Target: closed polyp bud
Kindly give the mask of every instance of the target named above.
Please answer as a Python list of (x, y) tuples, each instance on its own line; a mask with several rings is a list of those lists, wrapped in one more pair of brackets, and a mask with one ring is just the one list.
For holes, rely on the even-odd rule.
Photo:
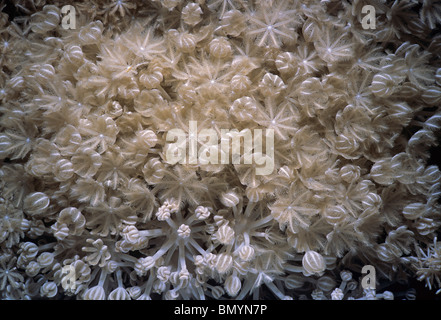
[(44, 213), (47, 208), (49, 207), (50, 201), (49, 197), (45, 194), (41, 192), (34, 192), (29, 194), (28, 194), (24, 200), (24, 202), (23, 207), (25, 212), (30, 215), (35, 215)]
[[(222, 214), (218, 214), (214, 216), (213, 219), (216, 225), (220, 227), (221, 226), (225, 224), (228, 224), (228, 221), (224, 218)], [(220, 213), (222, 212), (217, 212)]]
[(235, 297), (237, 295), (241, 288), (241, 283), (240, 278), (234, 275), (229, 275), (225, 281), (224, 286), (225, 290), (231, 297)]
[(220, 59), (224, 59), (230, 56), (232, 52), (231, 46), (227, 39), (225, 38), (216, 38), (211, 41), (209, 45), (209, 49), (210, 55), (216, 58)]
[(392, 292), (388, 291), (384, 291), (383, 294), (383, 299), (386, 300), (394, 300), (394, 294)]
[(30, 22), (31, 30), (36, 33), (44, 34), (58, 27), (60, 22), (60, 11), (57, 6), (51, 5), (45, 5), (42, 11), (39, 11), (31, 15)]
[(195, 210), (195, 214), (197, 219), (199, 220), (203, 220), (207, 219), (210, 215), (210, 211), (208, 207), (200, 206), (198, 206)]
[(188, 3), (182, 10), (182, 11), (181, 15), (184, 22), (189, 25), (193, 26), (199, 23), (202, 19), (201, 15), (203, 14), (201, 7), (196, 3)]
[(362, 204), (365, 209), (370, 208), (378, 208), (380, 207), (382, 203), (382, 199), (381, 198), (378, 194), (371, 192), (362, 200)]
[(71, 225), (76, 229), (81, 229), (84, 227), (85, 223), (85, 219), (81, 212), (77, 208), (73, 207), (67, 207), (60, 211), (58, 219), (57, 222), (61, 223), (65, 223), (69, 226)]
[(347, 217), (347, 213), (345, 208), (341, 205), (336, 205), (330, 207), (326, 209), (325, 216), (326, 221), (330, 224), (333, 225), (338, 223), (342, 221)]
[(111, 292), (108, 297), (108, 300), (131, 300), (131, 298), (129, 294), (126, 289), (122, 287), (118, 287)]
[(343, 280), (341, 281), (350, 282), (348, 281), (352, 280), (352, 273), (348, 271), (345, 270), (340, 272), (340, 278)]
[(173, 198), (172, 198), (165, 200), (162, 206), (161, 207), (168, 210), (173, 213), (176, 213), (179, 209), (179, 201)]
[(336, 287), (336, 281), (332, 278), (328, 276), (321, 276), (317, 281), (317, 288), (325, 292), (328, 292), (332, 290)]
[(164, 221), (170, 218), (170, 211), (166, 208), (159, 208), (156, 214), (157, 219), (160, 221)]
[(34, 261), (32, 261), (26, 266), (26, 270), (25, 271), (27, 276), (32, 277), (36, 276), (39, 272), (41, 268), (38, 262)]
[(19, 252), (21, 257), (23, 257), (26, 261), (30, 261), (34, 259), (37, 255), (39, 251), (38, 246), (35, 244), (31, 242), (23, 242), (25, 243), (20, 243), (20, 247)]
[(220, 299), (225, 292), (224, 289), (220, 286), (214, 286), (216, 287), (212, 287), (212, 294), (215, 299)]
[(165, 168), (163, 163), (157, 158), (152, 158), (145, 164), (142, 170), (145, 179), (148, 183), (152, 184), (157, 183), (161, 181), (165, 174)]
[(171, 272), (170, 267), (166, 266), (162, 266), (158, 268), (157, 272), (157, 276), (160, 281), (165, 282), (169, 280)]
[(166, 301), (167, 300), (177, 300), (179, 297), (179, 291), (175, 290), (170, 290), (166, 292), (164, 297)]
[(52, 298), (53, 297), (57, 294), (58, 290), (57, 285), (56, 286), (55, 282), (49, 281), (45, 283), (44, 283), (42, 287), (40, 289), (40, 294), (44, 297)]
[(170, 11), (172, 10), (182, 2), (179, 0), (162, 0), (161, 2), (162, 6), (163, 6), (169, 10)]
[(322, 291), (318, 289), (314, 289), (311, 294), (311, 297), (315, 300), (326, 300), (326, 297)]
[(217, 271), (221, 274), (228, 272), (231, 268), (233, 264), (233, 260), (232, 256), (226, 253), (222, 253), (218, 255), (216, 259), (216, 264), (215, 266)]
[(346, 286), (346, 288), (348, 291), (352, 291), (356, 289), (358, 285), (358, 282), (354, 280), (352, 280), (348, 282)]
[(178, 274), (179, 277), (178, 278), (180, 282), (182, 287), (186, 287), (188, 285), (190, 278), (190, 274), (188, 270), (184, 268), (180, 270)]
[(78, 34), (78, 38), (81, 44), (85, 45), (86, 44), (90, 44), (97, 43), (99, 42), (101, 37), (102, 37), (104, 26), (102, 22), (100, 21), (95, 21), (86, 25), (81, 28), (79, 33)]
[(127, 288), (127, 291), (132, 299), (137, 299), (142, 293), (142, 289), (138, 286), (135, 286)]
[(55, 70), (53, 66), (49, 64), (44, 64), (42, 65), (37, 67), (36, 73), (35, 76), (36, 80), (40, 82), (41, 83), (45, 83), (48, 81), (52, 80), (55, 74)]
[(139, 82), (143, 85), (148, 89), (152, 89), (159, 88), (160, 85), (163, 80), (163, 77), (162, 68), (158, 67), (155, 67), (154, 69), (150, 71), (142, 72), (139, 77)]
[(191, 230), (189, 226), (185, 224), (183, 224), (177, 229), (177, 233), (180, 238), (188, 238), (190, 236), (191, 232)]
[(394, 173), (390, 170), (392, 170), (389, 163), (380, 160), (371, 167), (370, 175), (373, 180), (378, 183), (384, 185), (391, 185), (394, 181)]
[(110, 274), (116, 271), (118, 268), (119, 267), (117, 262), (113, 260), (108, 260), (105, 264), (103, 268), (106, 272)]
[(394, 250), (394, 247), (384, 243), (377, 246), (376, 250), (375, 250), (379, 259), (385, 262), (390, 262), (397, 258), (402, 253), (398, 251), (400, 250)]
[(425, 205), (422, 203), (412, 203), (403, 208), (403, 214), (406, 219), (413, 220), (418, 218), (421, 217), (424, 212), (425, 208)]
[(76, 153), (76, 154), (72, 156), (71, 161), (73, 165), (74, 172), (80, 176), (84, 178), (90, 177), (94, 175), (98, 170), (101, 166), (102, 162), (100, 154), (95, 151), (91, 148), (83, 148)]
[(373, 94), (379, 97), (386, 97), (390, 96), (393, 92), (396, 84), (394, 79), (391, 75), (384, 73), (379, 73), (381, 74), (376, 74), (373, 78), (371, 86), (371, 90)]
[(246, 23), (245, 18), (243, 13), (238, 10), (233, 10), (226, 12), (222, 17), (220, 23), (224, 32), (229, 35), (235, 37), (239, 36), (246, 28)]
[(341, 289), (337, 288), (336, 288), (332, 291), (331, 295), (331, 299), (334, 300), (342, 300), (344, 296), (344, 295)]
[(189, 84), (182, 84), (177, 90), (179, 98), (180, 98), (183, 103), (189, 105), (193, 104), (195, 100), (196, 100), (198, 95), (193, 86)]
[(106, 296), (104, 288), (101, 286), (94, 286), (94, 287), (87, 289), (83, 297), (84, 300), (105, 300), (106, 298)]
[(204, 266), (208, 267), (209, 268), (214, 268), (216, 264), (217, 260), (217, 256), (215, 254), (209, 253), (204, 257), (204, 258), (206, 262)]
[(159, 280), (156, 280), (153, 284), (153, 292), (160, 294), (164, 292), (167, 288), (167, 284)]
[(183, 33), (178, 36), (177, 40), (177, 44), (181, 51), (185, 53), (190, 53), (194, 51), (196, 47), (196, 38), (194, 35), (187, 33)]
[(287, 87), (286, 86), (282, 79), (277, 75), (275, 75), (270, 73), (266, 73), (259, 84), (259, 88), (262, 95), (266, 97), (268, 96), (272, 96), (280, 94), (282, 90), (283, 90)]
[(136, 134), (139, 139), (141, 139), (142, 143), (148, 147), (151, 148), (155, 146), (158, 141), (157, 135), (151, 130), (141, 130), (143, 131), (138, 131)]
[(115, 118), (121, 116), (123, 112), (123, 109), (121, 105), (118, 101), (112, 101), (112, 102), (107, 104), (106, 112), (111, 118)]
[(155, 262), (157, 261), (152, 258), (154, 257), (147, 257), (143, 258), (140, 258), (135, 264), (135, 271), (138, 275), (139, 276), (144, 276), (147, 272), (149, 270), (155, 266)]
[(74, 65), (80, 65), (84, 60), (84, 56), (81, 47), (77, 45), (71, 45), (66, 49), (64, 54), (64, 58), (68, 60), (69, 62), (70, 63)]
[(422, 98), (424, 102), (432, 106), (433, 106), (437, 105), (441, 103), (441, 88), (437, 86), (431, 86), (427, 88), (426, 88), (422, 95)]
[(74, 174), (73, 165), (69, 160), (65, 159), (58, 160), (54, 167), (54, 174), (57, 181), (65, 181), (71, 178)]
[(234, 92), (239, 93), (245, 93), (250, 87), (252, 83), (248, 76), (240, 74), (237, 74), (232, 77), (230, 84), (231, 84), (231, 88)]
[(336, 139), (335, 144), (335, 149), (339, 152), (349, 155), (353, 154), (359, 147), (359, 142), (354, 138), (356, 137), (348, 136), (343, 134), (339, 134)]
[(51, 226), (51, 230), (52, 230), (54, 235), (56, 239), (60, 240), (64, 240), (69, 234), (69, 229), (66, 224), (63, 223), (61, 224), (57, 222)]
[(319, 274), (323, 273), (326, 268), (326, 265), (325, 260), (321, 254), (315, 251), (310, 250), (305, 253), (302, 260), (302, 265), (307, 275), (315, 274)]
[(217, 240), (222, 244), (229, 244), (233, 241), (235, 234), (234, 230), (230, 227), (227, 225), (225, 224), (221, 226), (215, 234)]
[(239, 196), (236, 192), (231, 190), (231, 191), (226, 192), (221, 194), (220, 200), (223, 205), (227, 207), (234, 207), (238, 204), (240, 200)]
[(231, 106), (230, 109), (230, 113), (240, 121), (248, 121), (253, 119), (257, 110), (257, 107), (255, 101), (250, 97), (242, 97), (240, 98), (235, 100)]
[(305, 282), (305, 278), (300, 275), (295, 274), (291, 274), (286, 278), (285, 285), (288, 289), (298, 289), (304, 286)]
[(298, 62), (293, 53), (289, 52), (281, 52), (276, 58), (275, 63), (278, 71), (283, 74), (293, 75), (297, 72), (298, 68)]
[(139, 230), (134, 226), (127, 226), (123, 229), (122, 233), (124, 240), (126, 240), (128, 243), (133, 244), (137, 243), (140, 237), (139, 232)]
[(320, 31), (320, 29), (315, 21), (309, 18), (309, 20), (308, 18), (304, 24), (303, 23), (302, 32), (303, 36), (307, 42), (313, 42), (317, 35)]
[(414, 84), (410, 82), (406, 82), (401, 85), (400, 86), (400, 92), (399, 90), (400, 97), (404, 98), (404, 100), (412, 99), (413, 98), (417, 97), (420, 93), (420, 92), (417, 86)]
[(346, 165), (341, 168), (339, 173), (341, 178), (345, 181), (345, 182), (350, 183), (357, 181), (360, 177), (360, 168), (359, 166), (351, 165)]
[(244, 245), (240, 248), (239, 252), (239, 256), (242, 260), (247, 261), (249, 261), (253, 259), (255, 255), (255, 251), (253, 247), (249, 245)]
[(54, 261), (54, 254), (49, 252), (43, 252), (37, 259), (37, 261), (43, 269), (44, 268), (50, 266)]

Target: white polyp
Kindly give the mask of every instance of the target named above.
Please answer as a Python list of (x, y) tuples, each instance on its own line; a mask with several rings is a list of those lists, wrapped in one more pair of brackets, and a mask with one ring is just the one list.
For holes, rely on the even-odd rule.
[(183, 224), (178, 228), (177, 232), (178, 236), (182, 238), (188, 238), (190, 236), (191, 232), (191, 230), (189, 226), (185, 224)]

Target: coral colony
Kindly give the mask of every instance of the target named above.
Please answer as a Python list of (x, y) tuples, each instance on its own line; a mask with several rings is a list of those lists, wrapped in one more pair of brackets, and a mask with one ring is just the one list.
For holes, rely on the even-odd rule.
[(416, 299), (419, 293), (409, 284), (407, 291), (393, 291), (394, 284), (420, 283), (435, 294), (441, 290), (441, 204), (441, 173), (431, 155), (441, 128), (441, 32), (441, 2), (429, 0), (263, 0), (152, 0), (148, 1), (108, 0), (76, 1), (12, 0), (1, 6), (0, 29), (0, 299), (9, 299), (327, 299)]

